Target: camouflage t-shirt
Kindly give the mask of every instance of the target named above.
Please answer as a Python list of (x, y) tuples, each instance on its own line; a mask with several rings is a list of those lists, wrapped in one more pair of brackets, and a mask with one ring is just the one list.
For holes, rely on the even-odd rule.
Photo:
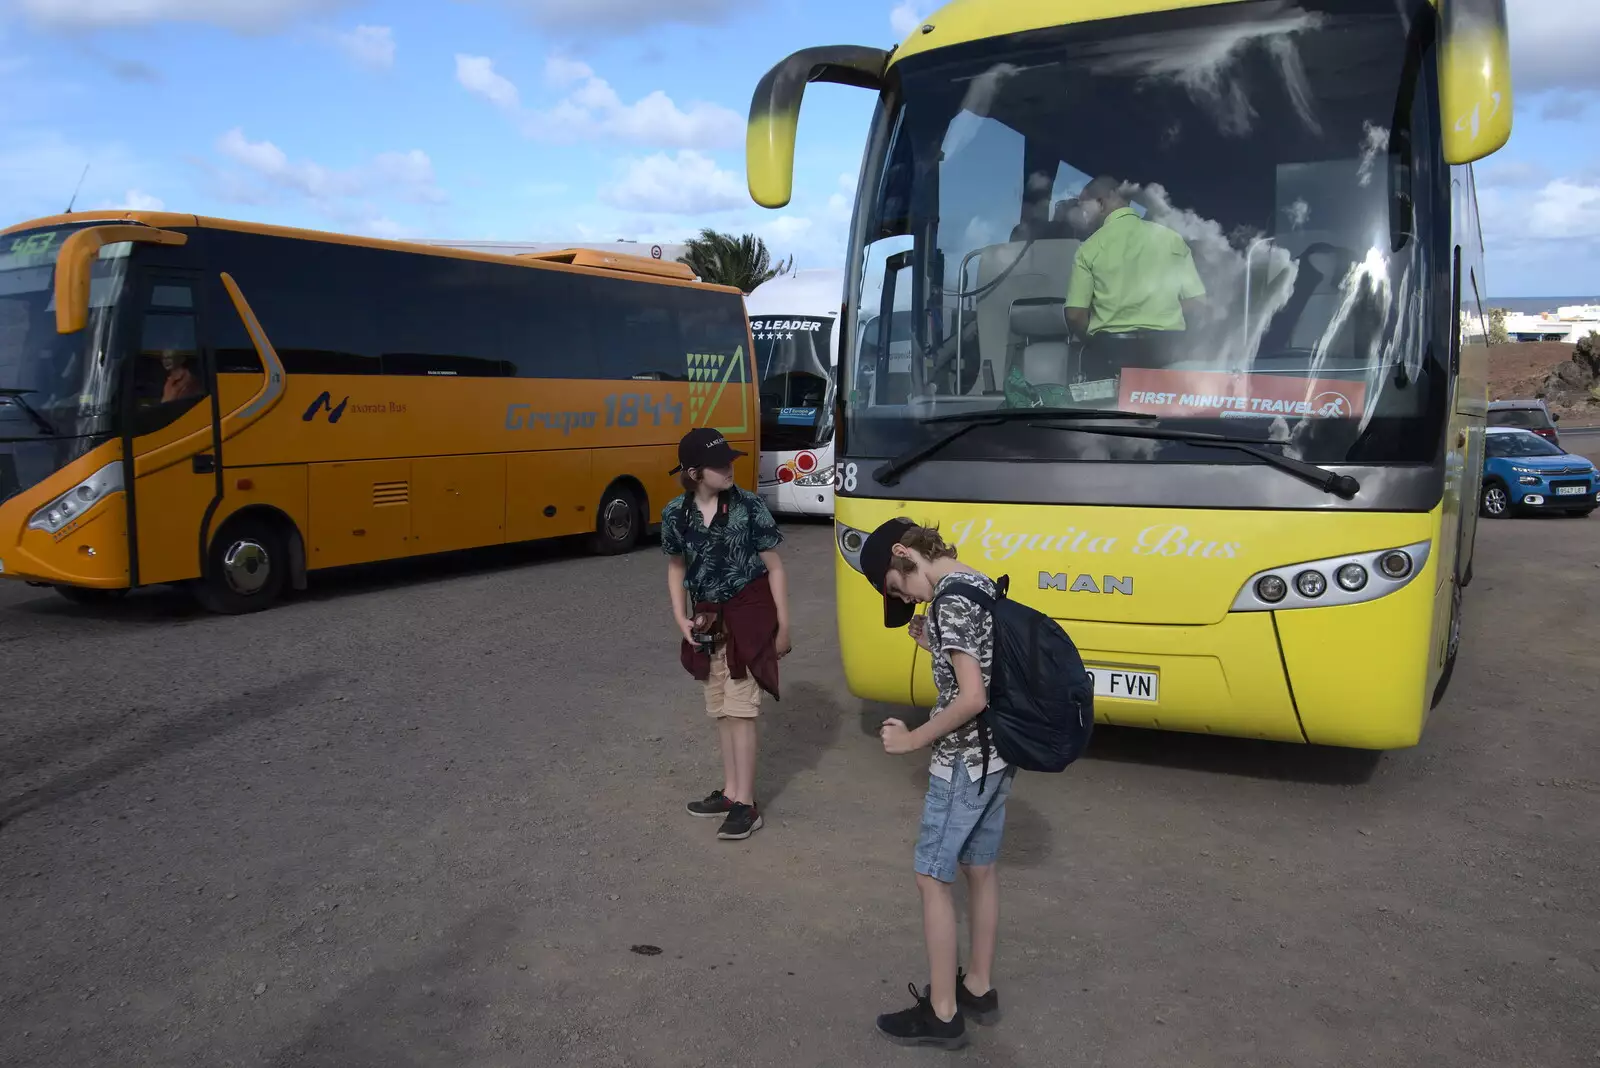
[[(934, 720), (954, 701), (959, 692), (957, 677), (949, 657), (950, 650), (967, 653), (979, 662), (985, 689), (990, 685), (994, 647), (993, 619), (985, 609), (963, 596), (952, 595), (939, 601), (939, 596), (949, 585), (962, 583), (972, 585), (993, 597), (999, 597), (996, 585), (986, 576), (971, 572), (957, 572), (939, 581), (935, 587), (936, 610), (930, 610), (927, 627), (928, 644), (933, 651), (933, 670), (938, 693), (938, 703), (933, 713)], [(929, 772), (949, 782), (958, 758), (965, 766), (971, 781), (976, 782), (982, 777), (984, 749), (978, 724), (975, 718), (955, 731), (942, 736), (933, 746)], [(988, 771), (992, 774), (1007, 766), (990, 742)]]
[(685, 585), (689, 592), (691, 607), (698, 602), (725, 603), (768, 570), (758, 554), (776, 549), (783, 537), (761, 497), (735, 486), (722, 495), (718, 511), (708, 527), (691, 497), (682, 494), (664, 506), (661, 519), (661, 542), (664, 554), (685, 557)]

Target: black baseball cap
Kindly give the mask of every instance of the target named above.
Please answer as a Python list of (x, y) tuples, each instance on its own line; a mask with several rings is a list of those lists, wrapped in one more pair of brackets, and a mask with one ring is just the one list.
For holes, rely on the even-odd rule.
[(884, 627), (895, 629), (907, 626), (915, 614), (916, 606), (886, 592), (886, 580), (892, 557), (892, 548), (909, 528), (916, 524), (904, 517), (889, 520), (879, 526), (865, 540), (859, 556), (862, 571), (869, 582), (883, 597)]
[(702, 427), (692, 430), (681, 439), (678, 446), (679, 465), (668, 474), (675, 474), (687, 468), (719, 468), (731, 466), (735, 459), (748, 454), (731, 447), (721, 432), (712, 427)]

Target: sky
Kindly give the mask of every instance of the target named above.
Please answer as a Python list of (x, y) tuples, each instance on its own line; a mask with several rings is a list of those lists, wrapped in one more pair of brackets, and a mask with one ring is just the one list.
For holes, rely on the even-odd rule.
[[(156, 208), (390, 237), (524, 241), (680, 241), (703, 228), (757, 233), (798, 267), (838, 267), (873, 99), (866, 91), (818, 84), (807, 91), (798, 142), (794, 201), (779, 212), (755, 207), (744, 185), (743, 132), (751, 91), (766, 69), (793, 50), (815, 44), (893, 45), (936, 9), (934, 0), (6, 0), (0, 0), (0, 199), (11, 222), (62, 211), (86, 169), (78, 206)], [(1504, 297), (1600, 294), (1600, 26), (1589, 0), (1509, 0), (1517, 110), (1513, 141), (1478, 169), (1491, 295)]]

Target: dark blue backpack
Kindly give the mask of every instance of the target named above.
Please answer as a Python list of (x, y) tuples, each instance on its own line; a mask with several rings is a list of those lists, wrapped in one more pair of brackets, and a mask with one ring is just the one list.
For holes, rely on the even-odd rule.
[[(954, 582), (941, 591), (930, 611), (936, 611), (939, 600), (959, 593), (992, 615), (994, 644), (988, 707), (978, 717), (979, 729), (1007, 765), (1029, 771), (1060, 772), (1079, 757), (1089, 745), (1094, 723), (1092, 683), (1074, 643), (1058, 623), (1041, 612), (1007, 598), (1008, 576), (995, 581), (1000, 596), (994, 599), (976, 586)], [(983, 777), (986, 781), (988, 747), (986, 743)]]

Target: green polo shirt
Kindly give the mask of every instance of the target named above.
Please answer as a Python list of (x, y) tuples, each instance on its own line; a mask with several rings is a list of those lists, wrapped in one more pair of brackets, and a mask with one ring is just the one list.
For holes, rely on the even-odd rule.
[(1110, 213), (1099, 230), (1082, 243), (1077, 253), (1067, 294), (1066, 307), (1090, 310), (1089, 333), (1141, 330), (1180, 331), (1187, 329), (1181, 301), (1201, 298), (1206, 294), (1186, 242), (1172, 229), (1140, 218), (1131, 208), (1120, 208)]

